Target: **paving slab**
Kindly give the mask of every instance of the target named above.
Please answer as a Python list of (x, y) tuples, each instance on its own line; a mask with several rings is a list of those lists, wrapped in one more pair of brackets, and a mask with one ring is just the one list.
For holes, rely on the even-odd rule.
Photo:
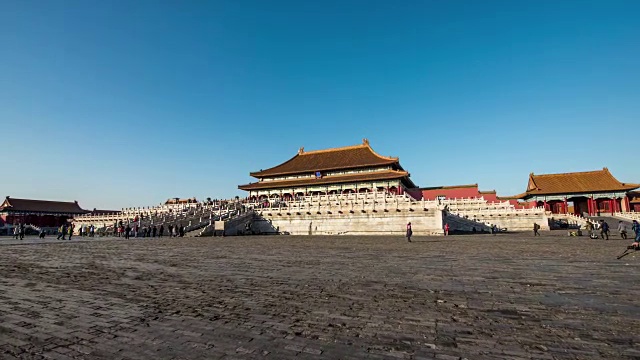
[(640, 359), (640, 252), (615, 260), (628, 244), (620, 240), (607, 241), (565, 237), (556, 232), (534, 238), (526, 234), (481, 235), (415, 238), (411, 244), (401, 237), (306, 237), (284, 236), (163, 239), (76, 238), (69, 241), (29, 238), (24, 240), (0, 239), (0, 359), (346, 359)]

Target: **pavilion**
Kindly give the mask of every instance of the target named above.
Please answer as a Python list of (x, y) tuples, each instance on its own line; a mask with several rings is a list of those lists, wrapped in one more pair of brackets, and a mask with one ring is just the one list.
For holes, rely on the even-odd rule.
[(386, 157), (378, 154), (371, 148), (367, 139), (363, 139), (363, 143), (358, 145), (313, 151), (305, 151), (303, 147), (290, 159), (274, 167), (268, 169), (250, 173), (252, 177), (257, 178), (258, 182), (237, 186), (242, 190), (249, 191), (250, 200), (279, 199), (289, 199), (300, 196), (351, 193), (376, 192), (385, 192), (395, 194), (403, 194), (417, 189), (416, 185), (410, 180), (410, 174), (402, 168), (397, 157)]
[(543, 207), (551, 212), (561, 214), (572, 213), (578, 215), (585, 214), (591, 216), (603, 213), (610, 213), (631, 211), (630, 191), (639, 188), (640, 184), (623, 183), (616, 179), (606, 167), (601, 170), (581, 172), (537, 175), (530, 173), (526, 192), (515, 197), (527, 202), (532, 206)]

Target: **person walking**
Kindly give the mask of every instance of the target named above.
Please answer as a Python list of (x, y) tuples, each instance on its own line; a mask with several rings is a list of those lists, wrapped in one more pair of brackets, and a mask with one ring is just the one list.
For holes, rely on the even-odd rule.
[(152, 229), (152, 237), (155, 238), (157, 233), (157, 226), (154, 225)]
[(412, 227), (411, 222), (408, 222), (406, 226), (406, 235), (408, 242), (411, 242), (412, 231)]
[[(73, 234), (74, 228), (73, 224), (69, 224), (68, 228), (68, 232), (69, 236), (68, 240), (71, 240)], [(79, 230), (82, 231), (82, 228)]]
[(23, 223), (22, 222), (19, 226), (19, 234), (20, 240), (23, 240), (25, 235), (25, 224)]
[(173, 236), (173, 229), (174, 227), (171, 223), (168, 227), (168, 236), (171, 237)]
[(179, 230), (179, 235), (180, 237), (184, 237), (185, 231), (185, 229), (183, 225), (180, 225)]
[(590, 238), (592, 237), (593, 231), (594, 226), (593, 225), (590, 221), (587, 221), (585, 229), (586, 229)]
[(125, 239), (129, 239), (130, 237), (131, 228), (129, 224), (127, 222), (127, 224), (124, 230), (124, 235)]
[(618, 228), (619, 233), (622, 239), (627, 239), (627, 234), (626, 225), (623, 221), (619, 221)]
[(603, 220), (601, 220), (601, 229), (600, 234), (602, 239), (604, 239), (609, 240), (609, 226), (607, 222)]
[(159, 229), (158, 236), (160, 239), (163, 235), (164, 230), (164, 226), (165, 225), (161, 224)]
[(536, 236), (540, 236), (539, 231), (540, 227), (541, 226), (536, 223), (534, 223), (533, 228), (534, 233), (534, 237)]
[(58, 233), (57, 240), (59, 240), (64, 237), (64, 230), (63, 225), (60, 225), (58, 229)]
[(449, 234), (450, 227), (448, 223), (445, 223), (444, 230), (444, 235), (446, 236), (450, 235)]

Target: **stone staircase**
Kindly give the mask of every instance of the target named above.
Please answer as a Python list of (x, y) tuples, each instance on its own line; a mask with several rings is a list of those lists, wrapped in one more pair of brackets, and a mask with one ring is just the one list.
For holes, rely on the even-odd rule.
[(608, 223), (611, 233), (617, 233), (618, 222), (622, 221), (626, 226), (627, 232), (631, 232), (632, 221), (628, 219), (610, 216), (590, 216), (589, 219), (597, 223), (597, 228), (599, 228), (600, 221), (603, 220)]
[(471, 220), (463, 216), (448, 212), (444, 217), (444, 222), (449, 224), (449, 234), (462, 233), (473, 233), (475, 228), (475, 232), (491, 232), (491, 226), (492, 225), (472, 220)]
[[(498, 202), (488, 202), (482, 197), (475, 198), (448, 199), (440, 201), (446, 212), (460, 217), (477, 224), (483, 224), (490, 227), (495, 225), (500, 229), (507, 229), (510, 231), (529, 231), (533, 229), (533, 224), (536, 223), (540, 226), (542, 230), (549, 230), (549, 218), (552, 214), (542, 208), (518, 208), (506, 201)], [(460, 225), (467, 229), (470, 226), (464, 225)]]
[(569, 226), (568, 228), (578, 228), (585, 229), (590, 222), (593, 226), (597, 225), (597, 221), (579, 215), (571, 214), (553, 214), (549, 216), (554, 220), (562, 220), (567, 222)]

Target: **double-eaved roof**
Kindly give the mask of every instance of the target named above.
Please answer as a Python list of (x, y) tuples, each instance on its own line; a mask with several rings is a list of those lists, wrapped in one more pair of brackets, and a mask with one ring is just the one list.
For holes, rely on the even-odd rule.
[(41, 200), (24, 199), (12, 198), (7, 196), (4, 201), (0, 206), (0, 212), (40, 213), (63, 214), (83, 214), (88, 212), (80, 207), (76, 201), (72, 202), (51, 201)]
[(338, 175), (333, 175), (320, 178), (306, 178), (292, 179), (273, 181), (264, 181), (238, 186), (242, 190), (256, 190), (278, 188), (285, 188), (311, 186), (360, 182), (394, 180), (399, 179), (408, 178), (409, 174), (405, 171), (391, 170), (378, 171), (362, 173)]
[[(377, 154), (370, 146), (368, 140), (364, 139), (362, 144), (351, 146), (313, 151), (305, 151), (302, 147), (297, 154), (286, 162), (271, 168), (250, 173), (250, 175), (261, 180), (260, 182), (237, 186), (243, 190), (254, 190), (284, 188), (373, 181), (380, 181), (401, 179), (409, 187), (416, 187), (409, 178), (409, 174), (400, 166), (398, 157), (387, 157)], [(356, 169), (369, 169), (362, 172), (349, 172), (342, 174), (337, 173), (331, 174), (332, 171), (347, 170), (354, 170)], [(320, 176), (313, 176), (319, 172)]]
[(317, 171), (323, 171), (369, 167), (389, 165), (394, 165), (401, 170), (398, 157), (387, 157), (377, 154), (370, 146), (368, 140), (364, 139), (362, 144), (351, 146), (305, 152), (303, 147), (294, 157), (283, 163), (268, 169), (250, 173), (251, 177), (261, 178), (304, 173), (313, 173)]
[(601, 170), (580, 172), (534, 175), (532, 172), (529, 176), (529, 180), (526, 192), (519, 196), (523, 198), (530, 196), (541, 195), (551, 195), (600, 192), (619, 192), (632, 190), (640, 187), (640, 184), (626, 183), (622, 183), (613, 176), (606, 167)]

